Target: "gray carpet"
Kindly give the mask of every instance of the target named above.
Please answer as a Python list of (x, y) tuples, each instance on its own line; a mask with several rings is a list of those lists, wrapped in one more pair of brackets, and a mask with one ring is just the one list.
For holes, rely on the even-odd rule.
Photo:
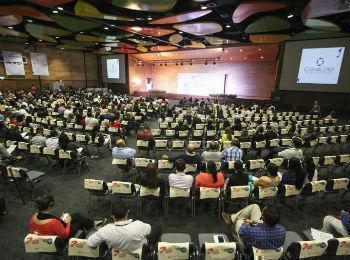
[[(89, 169), (82, 170), (80, 178), (74, 172), (68, 172), (65, 176), (59, 167), (52, 168), (48, 164), (46, 159), (42, 158), (38, 160), (28, 159), (24, 160), (20, 165), (29, 169), (47, 172), (47, 174), (40, 183), (36, 183), (34, 192), (27, 188), (23, 188), (26, 198), (26, 205), (23, 205), (16, 193), (13, 189), (13, 185), (6, 185), (2, 193), (6, 200), (8, 207), (9, 214), (1, 220), (0, 243), (0, 250), (1, 254), (0, 259), (6, 260), (23, 259), (38, 259), (38, 255), (25, 255), (23, 240), (28, 230), (28, 222), (31, 216), (35, 211), (35, 206), (32, 198), (48, 189), (52, 195), (54, 195), (56, 201), (54, 210), (54, 214), (59, 216), (64, 212), (79, 212), (88, 216), (88, 207), (89, 195), (83, 186), (83, 179), (88, 178), (103, 179), (110, 181), (121, 178), (121, 176), (116, 176), (116, 169), (111, 163), (111, 152), (106, 150), (104, 154), (101, 158), (89, 161)], [(215, 206), (213, 205), (209, 208), (199, 208), (196, 221), (192, 221), (190, 213), (177, 213), (175, 208), (171, 210), (168, 220), (165, 220), (153, 205), (148, 205), (144, 208), (142, 220), (150, 224), (160, 221), (163, 233), (170, 232), (182, 232), (190, 234), (194, 242), (197, 242), (198, 233), (216, 232), (230, 234), (228, 226), (221, 219), (221, 223), (217, 222), (214, 212)], [(313, 206), (311, 198), (306, 201), (306, 205), (303, 206), (298, 217), (293, 215), (291, 207), (282, 204), (278, 204), (282, 211), (282, 222), (288, 230), (292, 230), (301, 234), (302, 230), (312, 227), (318, 227), (322, 226), (322, 219), (327, 214), (338, 214), (334, 195), (322, 200), (320, 207)], [(110, 206), (110, 197), (105, 197), (99, 201), (95, 198), (92, 199), (92, 209), (91, 216), (95, 219), (100, 219), (106, 217), (110, 218), (109, 208)], [(126, 201), (130, 207), (130, 217), (136, 219), (136, 203), (133, 201)], [(128, 146), (135, 147), (136, 143), (134, 134), (126, 140)], [(342, 205), (343, 208), (349, 208), (349, 196), (345, 204)], [(44, 256), (40, 259), (57, 259), (54, 257), (48, 256)], [(152, 120), (151, 126), (156, 127), (156, 121)], [(238, 210), (238, 208), (233, 208), (232, 211)]]

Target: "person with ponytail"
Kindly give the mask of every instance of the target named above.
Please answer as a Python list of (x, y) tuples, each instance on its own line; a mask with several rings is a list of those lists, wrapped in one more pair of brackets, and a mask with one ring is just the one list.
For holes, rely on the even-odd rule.
[(215, 162), (210, 160), (207, 164), (207, 172), (202, 172), (196, 176), (196, 188), (204, 187), (215, 188), (220, 188), (224, 185), (224, 181), (225, 182), (223, 173), (219, 172), (217, 172), (217, 167)]
[(77, 213), (70, 215), (68, 213), (62, 214), (61, 219), (51, 214), (52, 211), (55, 204), (54, 197), (51, 195), (44, 195), (39, 197), (35, 201), (38, 211), (37, 213), (33, 214), (29, 222), (29, 232), (33, 234), (40, 235), (48, 235), (57, 236), (64, 239), (68, 239), (72, 237), (76, 234), (78, 230), (89, 230), (95, 227), (100, 226), (104, 224), (106, 220), (95, 221), (85, 217)]

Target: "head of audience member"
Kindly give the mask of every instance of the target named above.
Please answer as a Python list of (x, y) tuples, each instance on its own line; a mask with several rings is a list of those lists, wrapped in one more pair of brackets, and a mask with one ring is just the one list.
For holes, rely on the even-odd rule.
[(266, 128), (267, 132), (271, 132), (272, 130), (272, 129), (271, 125), (267, 124), (269, 125), (266, 125)]
[(207, 173), (211, 174), (213, 178), (213, 182), (216, 183), (217, 181), (217, 167), (215, 162), (213, 161), (208, 161), (207, 164)]
[(307, 128), (307, 133), (313, 133), (314, 131), (314, 126), (313, 125), (309, 125)]
[(234, 172), (238, 172), (239, 173), (243, 172), (243, 168), (244, 166), (242, 161), (240, 160), (238, 160), (234, 162)]
[(44, 135), (43, 134), (44, 129), (42, 127), (38, 127), (36, 130), (36, 135), (40, 136)]
[(118, 139), (116, 142), (116, 144), (118, 148), (122, 148), (125, 147), (125, 141), (122, 139)]
[(145, 173), (145, 177), (149, 179), (157, 178), (157, 164), (152, 162), (149, 162), (147, 166), (144, 171)]
[(52, 138), (57, 137), (58, 133), (55, 129), (52, 129), (50, 132), (50, 137)]
[(63, 132), (63, 133), (60, 134), (58, 142), (59, 142), (59, 145), (61, 149), (66, 150), (68, 146), (69, 141), (70, 142), (69, 138), (67, 134)]
[(194, 144), (190, 144), (192, 143), (188, 144), (186, 150), (188, 154), (194, 154), (195, 152), (195, 148)]
[(232, 132), (231, 128), (227, 127), (226, 129), (225, 127), (225, 133), (227, 137), (227, 140), (232, 140)]
[(233, 139), (231, 142), (231, 146), (234, 147), (238, 147), (239, 148), (240, 143), (238, 139)]
[(40, 195), (37, 199), (36, 197), (35, 203), (38, 210), (38, 212), (48, 212), (53, 208), (54, 204), (54, 197), (52, 195), (46, 194), (41, 196)]
[(262, 212), (262, 219), (264, 223), (265, 224), (270, 227), (274, 227), (279, 222), (281, 215), (280, 211), (276, 206), (272, 205), (269, 205), (265, 207)]
[(272, 163), (268, 163), (266, 167), (268, 176), (269, 176), (273, 178), (277, 177), (278, 173), (278, 166), (276, 164)]
[(334, 110), (329, 113), (329, 114), (333, 120), (336, 116), (336, 114)]
[(215, 141), (211, 141), (209, 144), (209, 150), (212, 151), (217, 151), (218, 147), (217, 143)]
[(114, 222), (117, 222), (124, 221), (128, 220), (128, 215), (129, 211), (126, 205), (122, 202), (118, 202), (112, 206), (111, 215), (112, 218)]
[(178, 161), (177, 159), (175, 163), (176, 171), (177, 172), (185, 172), (186, 166), (186, 164), (184, 160), (182, 159), (178, 159)]
[(264, 132), (264, 128), (261, 126), (259, 126), (257, 130), (258, 135), (259, 134), (263, 134)]
[(302, 139), (298, 137), (294, 137), (293, 139), (293, 143), (294, 147), (299, 149), (300, 147), (301, 149), (302, 143)]

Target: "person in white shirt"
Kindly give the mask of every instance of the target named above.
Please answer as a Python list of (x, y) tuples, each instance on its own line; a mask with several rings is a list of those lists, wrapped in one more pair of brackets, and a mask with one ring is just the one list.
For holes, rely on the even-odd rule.
[(67, 118), (65, 119), (69, 118), (69, 115), (73, 113), (73, 111), (70, 106), (67, 106), (63, 113), (64, 114), (64, 118)]
[(39, 146), (45, 146), (45, 144), (47, 140), (47, 138), (43, 136), (43, 129), (44, 128), (40, 127), (36, 129), (36, 134), (31, 140), (31, 144)]
[(191, 188), (193, 183), (193, 176), (189, 175), (186, 175), (185, 171), (186, 167), (186, 164), (184, 160), (183, 159), (179, 159), (175, 161), (176, 169), (176, 173), (169, 174), (169, 178), (168, 176), (169, 182), (169, 186), (172, 187), (184, 189), (187, 188)]
[(87, 242), (88, 246), (95, 247), (105, 242), (110, 249), (116, 249), (129, 252), (139, 248), (143, 246), (143, 244), (155, 245), (159, 238), (161, 234), (161, 229), (158, 223), (152, 226), (148, 224), (142, 222), (138, 220), (133, 221), (133, 220), (128, 218), (129, 211), (127, 207), (124, 203), (120, 202), (112, 207), (112, 218), (114, 222), (106, 225), (88, 237)]
[(92, 125), (94, 127), (98, 125), (99, 123), (98, 119), (94, 118), (91, 112), (89, 112), (88, 111), (87, 116), (85, 119), (85, 124), (88, 125)]
[(45, 143), (46, 147), (53, 149), (59, 149), (59, 143), (57, 135), (58, 135), (57, 131), (53, 129), (50, 132), (50, 138), (47, 139)]

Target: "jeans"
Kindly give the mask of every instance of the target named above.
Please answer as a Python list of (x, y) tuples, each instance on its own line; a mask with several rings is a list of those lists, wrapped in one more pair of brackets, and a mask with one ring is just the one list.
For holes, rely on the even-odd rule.
[(70, 231), (69, 238), (72, 238), (78, 231), (83, 229), (88, 230), (92, 229), (94, 226), (94, 221), (91, 219), (85, 217), (78, 213), (73, 213), (71, 216), (72, 220), (71, 221), (71, 226)]

